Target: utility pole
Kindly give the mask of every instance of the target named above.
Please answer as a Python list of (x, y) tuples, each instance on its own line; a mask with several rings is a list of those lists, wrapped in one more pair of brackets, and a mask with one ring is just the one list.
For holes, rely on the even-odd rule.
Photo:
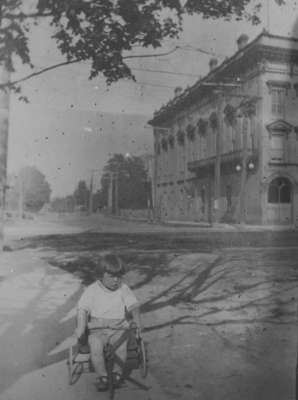
[(108, 211), (111, 215), (113, 212), (113, 173), (111, 172), (109, 172), (108, 189), (108, 203), (107, 205), (108, 207)]
[(114, 193), (115, 215), (119, 215), (119, 181), (119, 175), (118, 171), (114, 173)]
[(154, 156), (153, 175), (153, 218), (156, 223), (158, 219), (157, 198), (157, 179), (158, 173), (157, 175), (158, 169), (158, 163), (157, 144), (157, 134), (155, 129), (154, 132)]
[(207, 196), (207, 205), (208, 209), (207, 211), (208, 217), (208, 221), (211, 226), (212, 226), (213, 222), (213, 214), (212, 195), (211, 182), (212, 180), (213, 166), (209, 166), (207, 167), (208, 175), (208, 179)]
[[(297, 335), (296, 350), (296, 375), (295, 396), (295, 400), (298, 400), (298, 337)], [(298, 320), (298, 310), (296, 310), (296, 321)], [(298, 328), (297, 321), (296, 324), (296, 332), (298, 332)]]
[(119, 213), (119, 183), (118, 172), (111, 172), (110, 170), (109, 174), (109, 178), (108, 197), (108, 208), (110, 213), (113, 214), (118, 215)]
[(93, 175), (95, 170), (91, 170), (90, 186), (89, 189), (89, 204), (88, 211), (89, 215), (93, 213)]
[(18, 177), (19, 195), (18, 210), (19, 218), (21, 219), (23, 218), (24, 208), (24, 184), (20, 173)]
[(242, 130), (242, 162), (240, 189), (240, 224), (245, 224), (246, 220), (246, 203), (245, 205), (246, 191), (247, 169), (248, 154), (247, 147), (248, 122), (248, 117), (245, 111), (244, 116)]
[(221, 160), (222, 144), (223, 122), (222, 113), (223, 115), (223, 107), (224, 95), (222, 90), (220, 90), (218, 96), (219, 96), (217, 106), (217, 121), (218, 119), (216, 134), (216, 150), (215, 169), (215, 173), (214, 171), (215, 176), (214, 197), (214, 210), (215, 214), (214, 218), (215, 222), (219, 222), (219, 216), (220, 208), (219, 206), (221, 194)]
[[(8, 140), (9, 113), (10, 97), (9, 92), (9, 88), (0, 90), (0, 175), (1, 205), (0, 238), (0, 251), (2, 251), (4, 238), (5, 207), (5, 199), (7, 183), (7, 162)], [(10, 81), (10, 73), (3, 64), (0, 68), (0, 83), (4, 84)], [(0, 18), (0, 24), (1, 22), (1, 16)]]

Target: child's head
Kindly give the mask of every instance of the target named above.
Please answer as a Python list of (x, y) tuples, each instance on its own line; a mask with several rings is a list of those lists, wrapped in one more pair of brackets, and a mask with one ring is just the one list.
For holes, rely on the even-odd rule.
[(104, 286), (111, 290), (116, 290), (120, 287), (121, 283), (121, 279), (125, 272), (123, 264), (119, 256), (115, 254), (110, 253), (103, 256), (101, 263), (101, 274), (100, 278)]

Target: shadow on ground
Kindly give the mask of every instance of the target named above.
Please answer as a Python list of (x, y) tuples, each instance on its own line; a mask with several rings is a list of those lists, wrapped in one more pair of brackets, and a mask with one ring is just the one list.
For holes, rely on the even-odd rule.
[[(23, 241), (17, 248), (34, 248), (42, 259), (53, 267), (69, 272), (79, 278), (84, 285), (90, 284), (95, 278), (94, 270), (96, 257), (104, 251), (113, 249), (124, 259), (128, 273), (129, 284), (142, 298), (142, 309), (145, 319), (145, 330), (148, 334), (162, 332), (168, 328), (193, 326), (210, 327), (218, 334), (217, 328), (232, 330), (239, 326), (242, 330), (248, 326), (264, 331), (269, 326), (292, 326), (296, 321), (295, 293), (298, 277), (298, 249), (250, 249), (228, 250), (212, 253), (213, 243), (201, 241), (202, 247), (198, 246), (198, 240), (189, 241), (176, 238), (153, 239), (149, 236), (105, 235), (81, 234), (83, 235), (52, 236)], [(62, 306), (46, 318), (36, 319), (31, 333), (22, 336), (22, 346), (28, 349), (25, 359), (13, 369), (14, 380), (31, 370), (66, 359), (66, 352), (62, 351), (49, 358), (48, 352), (72, 333), (75, 323), (73, 317), (61, 323), (61, 319), (75, 306), (81, 292), (78, 291)], [(1, 340), (1, 346), (8, 348), (17, 338), (20, 327), (13, 325)], [(1, 390), (12, 384), (11, 371), (2, 371), (2, 379)], [(220, 334), (227, 348), (235, 345), (228, 335)], [(34, 307), (41, 299), (37, 296), (28, 307), (34, 313)], [(262, 348), (264, 338), (257, 343)], [(168, 339), (162, 334), (161, 343)], [(151, 315), (155, 317), (146, 319)]]

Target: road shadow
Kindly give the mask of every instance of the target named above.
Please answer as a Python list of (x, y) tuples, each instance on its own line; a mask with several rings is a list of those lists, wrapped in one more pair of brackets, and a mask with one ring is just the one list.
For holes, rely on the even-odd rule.
[(160, 232), (146, 233), (113, 233), (87, 232), (71, 234), (55, 234), (30, 237), (19, 240), (12, 241), (10, 245), (13, 250), (19, 250), (27, 248), (49, 250), (53, 250), (57, 252), (74, 251), (79, 251), (84, 252), (89, 251), (112, 250), (116, 247), (124, 249), (149, 250), (173, 250), (177, 249), (186, 251), (209, 252), (222, 248), (241, 247), (253, 247), (251, 248), (282, 246), (287, 247), (293, 247), (297, 246), (298, 238), (298, 231), (290, 228), (287, 230), (273, 230), (239, 231), (235, 226), (235, 230), (226, 232), (201, 230), (196, 233), (186, 232), (182, 231), (161, 233)]
[[(154, 251), (123, 250), (116, 246), (117, 253), (123, 258), (128, 272), (134, 272), (137, 277), (130, 285), (134, 290), (140, 290), (155, 286), (157, 282), (163, 282), (163, 288), (149, 298), (142, 299), (142, 314), (157, 312), (168, 307), (179, 308), (179, 313), (186, 313), (166, 322), (147, 327), (148, 331), (175, 324), (201, 324), (218, 326), (232, 324), (256, 323), (291, 324), (295, 322), (295, 311), (292, 306), (295, 299), (293, 290), (297, 284), (298, 276), (296, 261), (298, 254), (298, 250), (276, 250), (243, 252), (239, 251), (227, 253), (210, 262), (197, 262), (182, 272), (174, 261), (185, 254), (184, 248), (180, 253), (176, 246), (175, 253), (170, 250)], [(73, 259), (64, 261), (58, 254), (58, 258), (53, 257), (46, 259), (49, 263), (74, 274), (81, 279), (83, 284), (87, 285), (95, 280), (94, 267), (95, 252), (86, 253), (82, 256), (73, 252)], [(280, 269), (280, 263), (284, 262), (286, 257), (288, 266), (286, 272)], [(247, 318), (239, 318), (242, 310), (251, 315)], [(258, 265), (263, 272), (264, 264), (267, 270), (263, 273), (257, 272)], [(285, 298), (287, 292), (292, 294)], [(246, 268), (245, 273), (240, 269)]]

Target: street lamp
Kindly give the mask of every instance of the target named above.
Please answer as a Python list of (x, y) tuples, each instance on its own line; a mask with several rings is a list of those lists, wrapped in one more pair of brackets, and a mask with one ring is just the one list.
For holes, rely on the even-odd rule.
[(253, 170), (255, 167), (254, 163), (251, 161), (248, 163), (248, 168), (249, 170)]
[[(255, 168), (255, 163), (254, 165), (253, 161), (249, 161), (248, 165), (247, 163), (247, 168), (250, 172), (251, 171)], [(239, 172), (243, 169), (242, 168), (241, 164), (236, 164), (235, 169), (238, 173)]]

